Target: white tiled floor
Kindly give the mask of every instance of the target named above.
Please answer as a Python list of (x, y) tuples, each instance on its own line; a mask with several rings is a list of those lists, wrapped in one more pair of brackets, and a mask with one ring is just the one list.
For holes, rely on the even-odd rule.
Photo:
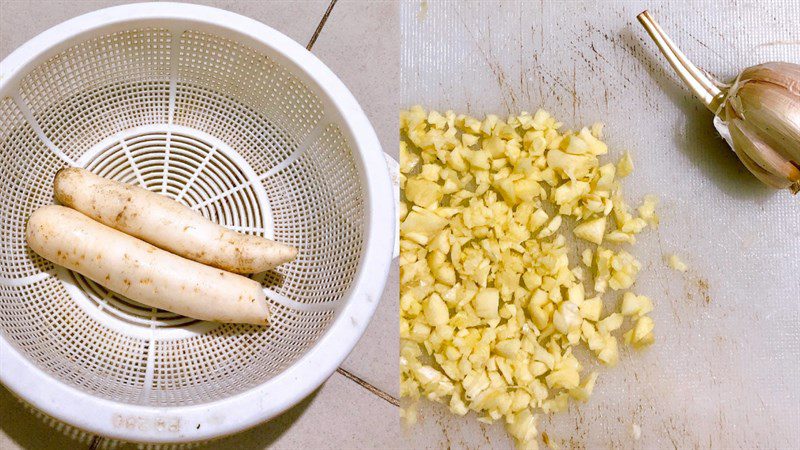
[[(345, 0), (337, 3), (317, 41), (312, 50), (318, 57), (336, 73), (354, 94), (375, 128), (384, 151), (397, 159), (399, 151), (397, 134), (398, 126), (399, 96), (395, 91), (399, 84), (399, 64), (400, 52), (398, 15), (399, 9), (395, 1), (382, 1), (370, 2), (355, 0)], [(398, 393), (398, 360), (387, 355), (399, 355), (398, 326), (398, 267), (394, 265), (378, 311), (364, 336), (350, 357), (343, 363), (342, 367), (358, 375), (382, 390), (396, 397)]]
[(88, 447), (92, 437), (87, 435), (80, 439), (74, 439), (56, 430), (23, 406), (6, 388), (0, 385), (0, 449), (4, 450), (25, 449), (66, 449), (73, 448), (78, 449)]
[[(277, 419), (231, 437), (207, 445), (201, 448), (309, 448), (314, 449), (339, 448), (391, 448), (397, 445), (399, 437), (396, 402), (397, 390), (397, 267), (395, 263), (376, 315), (360, 342), (342, 367), (351, 377), (336, 372), (316, 393)], [(398, 150), (396, 141), (399, 74), (398, 10), (395, 2), (369, 2), (354, 0), (338, 0), (312, 50), (338, 75), (356, 96), (373, 124), (385, 150), (396, 158)], [(100, 8), (130, 2), (105, 0), (59, 1), (0, 0), (0, 59), (40, 32), (71, 17)], [(326, 0), (288, 1), (200, 1), (194, 2), (222, 8), (251, 17), (277, 29), (305, 46), (315, 31), (329, 4)], [(39, 449), (90, 448), (92, 436), (81, 441), (72, 440), (54, 429), (23, 408), (5, 388), (0, 387), (0, 449), (35, 448)], [(352, 379), (360, 379), (372, 386), (369, 390)], [(384, 396), (375, 395), (374, 391), (382, 391)]]
[[(235, 449), (250, 450), (269, 448), (274, 449), (367, 449), (390, 448), (398, 439), (397, 414), (396, 407), (383, 399), (373, 395), (365, 395), (362, 387), (339, 374), (335, 374), (322, 387), (291, 410), (274, 420), (247, 431), (202, 445), (197, 450)], [(123, 450), (131, 450), (137, 448), (133, 443), (119, 447)]]
[[(109, 0), (1, 0), (0, 5), (0, 55), (4, 57), (26, 41), (49, 28), (73, 17), (99, 9), (122, 4), (135, 3), (131, 1)], [(329, 3), (325, 0), (301, 0), (297, 1), (277, 0), (248, 0), (230, 1), (208, 0), (193, 0), (192, 3), (217, 7), (241, 14), (262, 22), (280, 31), (305, 46), (315, 30)]]

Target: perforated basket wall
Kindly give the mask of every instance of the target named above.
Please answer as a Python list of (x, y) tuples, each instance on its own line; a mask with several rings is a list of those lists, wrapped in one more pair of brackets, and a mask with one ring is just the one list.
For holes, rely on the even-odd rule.
[[(0, 100), (0, 234), (0, 328), (3, 337), (38, 367), (58, 380), (91, 395), (137, 405), (164, 406), (195, 405), (238, 394), (270, 379), (305, 353), (331, 325), (337, 307), (347, 297), (358, 268), (364, 245), (365, 194), (354, 157), (336, 122), (326, 119), (320, 99), (299, 79), (274, 60), (244, 45), (205, 31), (146, 27), (115, 32), (76, 43), (27, 73), (14, 92)], [(299, 247), (298, 260), (258, 277), (278, 301), (271, 301), (272, 321), (269, 327), (211, 324), (152, 309), (108, 291), (88, 279), (56, 267), (29, 251), (23, 238), (26, 219), (37, 207), (53, 203), (52, 180), (57, 169), (69, 164), (82, 166), (107, 177), (136, 184), (176, 199), (224, 225), (241, 232), (262, 235)]]

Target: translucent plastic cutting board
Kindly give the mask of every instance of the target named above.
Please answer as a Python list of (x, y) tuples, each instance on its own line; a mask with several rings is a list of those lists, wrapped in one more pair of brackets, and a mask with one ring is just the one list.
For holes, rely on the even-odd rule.
[[(654, 298), (657, 341), (650, 349), (638, 353), (622, 348), (620, 364), (612, 369), (603, 368), (589, 404), (573, 405), (568, 413), (543, 419), (540, 428), (561, 448), (793, 448), (800, 442), (800, 258), (800, 197), (762, 187), (749, 175), (712, 128), (712, 115), (682, 87), (634, 17), (647, 7), (695, 63), (726, 80), (747, 66), (775, 59), (800, 63), (800, 2), (524, 2), (409, 2), (402, 3), (402, 100), (405, 107), (419, 103), (431, 108), (464, 111), (477, 115), (548, 109), (570, 129), (602, 120), (613, 160), (626, 148), (633, 154), (636, 170), (623, 184), (630, 203), (638, 203), (647, 192), (660, 196), (661, 228), (642, 234), (634, 251), (644, 265), (634, 290)], [(442, 407), (427, 405), (420, 412), (420, 423), (403, 434), (414, 448), (505, 448), (511, 445), (501, 424), (479, 425), (473, 416), (454, 418)], [(665, 266), (663, 255), (677, 252), (691, 268), (683, 275)], [(630, 436), (631, 424), (642, 427), (639, 441)]]

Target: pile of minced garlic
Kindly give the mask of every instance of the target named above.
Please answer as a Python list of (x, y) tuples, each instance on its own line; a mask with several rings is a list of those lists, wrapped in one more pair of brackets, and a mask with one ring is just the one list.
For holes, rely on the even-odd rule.
[[(577, 131), (560, 132), (561, 124), (545, 111), (511, 117), (504, 121), (492, 114), (481, 120), (449, 111), (443, 114), (417, 107), (400, 114), (401, 224), (400, 228), (401, 396), (412, 399), (401, 413), (408, 423), (416, 421), (415, 401), (421, 397), (447, 404), (454, 414), (464, 415), (473, 410), (484, 423), (502, 419), (520, 449), (537, 447), (536, 414), (566, 410), (570, 398), (586, 401), (594, 388), (597, 372), (585, 373), (572, 348), (583, 344), (604, 364), (613, 365), (618, 361), (618, 333), (626, 344), (643, 348), (654, 341), (651, 300), (630, 290), (642, 265), (621, 246), (635, 244), (635, 235), (659, 222), (655, 213), (656, 199), (648, 195), (634, 215), (622, 198), (618, 181), (634, 169), (628, 153), (616, 164), (601, 164), (598, 157), (607, 153), (599, 124)], [(564, 233), (569, 227), (577, 239), (569, 246)]]

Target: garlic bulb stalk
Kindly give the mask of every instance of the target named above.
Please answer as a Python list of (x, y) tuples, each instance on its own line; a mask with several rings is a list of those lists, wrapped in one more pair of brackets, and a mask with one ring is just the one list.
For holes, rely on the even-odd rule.
[(691, 63), (675, 44), (664, 32), (647, 10), (636, 16), (677, 74), (691, 90), (715, 115), (714, 125), (750, 172), (763, 182), (776, 188), (787, 188), (796, 194), (800, 189), (800, 65), (781, 62), (771, 62), (747, 68), (730, 84), (721, 83)]

